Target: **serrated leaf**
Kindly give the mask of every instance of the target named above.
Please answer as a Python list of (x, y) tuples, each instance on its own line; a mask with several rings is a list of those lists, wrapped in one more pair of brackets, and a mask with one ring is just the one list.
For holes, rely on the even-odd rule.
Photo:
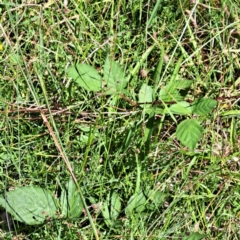
[(7, 192), (4, 199), (1, 196), (0, 201), (2, 207), (6, 208), (6, 211), (10, 213), (17, 221), (23, 222), (30, 225), (35, 225), (43, 223), (48, 217), (52, 218), (56, 217), (56, 212), (57, 210), (55, 201), (52, 195), (46, 190), (39, 187), (33, 186), (26, 186), (20, 187), (14, 190)]
[(128, 204), (125, 210), (126, 214), (128, 215), (132, 215), (134, 212), (139, 213), (145, 210), (145, 204), (147, 199), (142, 191), (142, 190), (132, 196), (131, 196), (128, 202)]
[(122, 93), (123, 90), (126, 86), (128, 81), (126, 77), (124, 76), (124, 72), (119, 63), (115, 62), (115, 61), (110, 59), (109, 56), (106, 59), (104, 66), (104, 80), (107, 86), (107, 89), (106, 94), (111, 95), (111, 94)]
[(170, 84), (166, 86), (160, 90), (159, 96), (160, 100), (164, 102), (181, 101), (183, 100), (183, 96), (180, 95), (178, 90), (173, 88), (171, 84)]
[(68, 76), (78, 83), (78, 85), (88, 91), (92, 91), (97, 92), (101, 90), (102, 82), (101, 76), (100, 76), (98, 72), (94, 67), (84, 64), (76, 64), (76, 65), (69, 68), (68, 68), (67, 72)]
[(64, 217), (73, 218), (77, 218), (82, 214), (83, 204), (80, 197), (79, 193), (78, 193), (76, 185), (72, 178), (71, 176), (67, 184), (66, 185), (66, 190), (64, 189), (62, 190), (61, 197), (61, 206), (62, 214)]
[[(138, 95), (139, 103), (141, 103), (152, 102), (153, 100), (153, 91), (152, 87), (147, 85), (147, 84), (144, 83), (141, 87), (141, 88)], [(142, 105), (139, 105), (142, 107), (147, 106), (151, 106), (151, 104), (146, 104)]]
[(192, 84), (193, 81), (189, 80), (176, 80), (174, 83), (175, 88), (180, 90), (184, 90), (190, 88)]
[(193, 151), (196, 145), (200, 139), (203, 131), (203, 129), (199, 122), (193, 119), (189, 119), (182, 121), (178, 126), (176, 131), (176, 135), (178, 139), (183, 145), (187, 147), (192, 151)]
[(217, 104), (217, 101), (212, 99), (200, 99), (196, 101), (192, 104), (193, 109), (193, 113), (203, 116), (204, 116), (210, 113)]
[(160, 100), (164, 101), (165, 102), (178, 101), (182, 101), (186, 95), (192, 83), (192, 81), (188, 80), (178, 80), (173, 82), (172, 82), (167, 85), (162, 89), (160, 91), (159, 96)]
[(187, 115), (192, 113), (192, 109), (190, 103), (189, 103), (185, 101), (180, 101), (182, 102), (179, 102), (170, 106), (169, 109), (173, 114), (176, 114)]

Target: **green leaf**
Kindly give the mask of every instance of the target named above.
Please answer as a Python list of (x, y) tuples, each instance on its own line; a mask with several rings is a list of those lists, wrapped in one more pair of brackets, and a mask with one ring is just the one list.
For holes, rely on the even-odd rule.
[(162, 89), (160, 91), (159, 96), (160, 100), (165, 101), (163, 102), (181, 101), (183, 100), (187, 93), (192, 83), (192, 81), (188, 80), (179, 80), (171, 82)]
[(91, 66), (84, 64), (77, 64), (74, 66), (70, 67), (67, 71), (68, 76), (75, 80), (78, 84), (81, 87), (88, 91), (92, 91), (97, 92), (101, 90), (102, 82), (102, 81), (101, 77), (96, 69)]
[(193, 81), (189, 80), (178, 80), (174, 82), (175, 88), (181, 90), (185, 90), (190, 88), (192, 84)]
[(230, 117), (234, 116), (239, 117), (240, 115), (240, 110), (228, 110), (230, 111), (225, 111), (220, 114), (222, 116), (230, 116)]
[(109, 226), (113, 225), (112, 219), (110, 218), (110, 214), (108, 206), (108, 201), (110, 199), (107, 199), (107, 201), (104, 202), (101, 209), (102, 213), (105, 223)]
[(120, 198), (116, 192), (113, 192), (111, 196), (110, 214), (112, 219), (115, 220), (117, 219), (120, 213), (121, 209), (121, 202)]
[(61, 207), (61, 214), (63, 217), (67, 217), (68, 215), (68, 210), (69, 208), (67, 196), (67, 191), (65, 189), (61, 189), (61, 195), (60, 199)]
[(160, 48), (161, 48), (160, 50), (161, 54), (159, 60), (159, 61), (156, 68), (155, 69), (153, 77), (154, 83), (157, 85), (159, 82), (161, 78), (163, 65), (164, 59), (165, 50), (164, 49), (164, 45), (161, 44)]
[(147, 192), (148, 199), (152, 200), (151, 201), (151, 204), (147, 206), (148, 208), (149, 209), (154, 211), (155, 210), (159, 207), (163, 206), (163, 204), (167, 195), (165, 193), (155, 189), (153, 190), (149, 190), (148, 194)]
[(102, 214), (106, 223), (108, 226), (112, 226), (114, 224), (118, 217), (120, 213), (121, 209), (121, 203), (120, 198), (116, 192), (111, 192), (113, 193), (109, 193), (106, 200), (103, 204), (102, 209)]
[(217, 101), (212, 99), (200, 99), (196, 101), (192, 104), (193, 109), (193, 113), (203, 116), (204, 116), (210, 113), (217, 104)]
[(121, 67), (118, 63), (110, 59), (109, 56), (106, 59), (104, 66), (104, 81), (106, 82), (107, 88), (106, 94), (111, 95), (111, 94), (122, 93), (123, 90), (126, 86), (128, 81), (127, 78), (125, 78), (123, 69)]
[(151, 196), (153, 203), (157, 206), (162, 205), (166, 196), (167, 195), (163, 192), (158, 191), (154, 190), (153, 194)]
[(147, 23), (147, 26), (150, 26), (152, 22), (152, 21), (157, 14), (157, 12), (161, 10), (163, 7), (163, 0), (157, 0), (157, 1), (153, 10), (149, 19)]
[(183, 238), (183, 240), (200, 240), (206, 237), (206, 235), (205, 234), (201, 234), (196, 232), (195, 233), (191, 233), (190, 235)]
[(175, 101), (175, 98), (180, 97), (181, 99), (179, 100), (183, 100), (183, 99), (181, 95), (179, 97), (178, 91), (174, 91), (174, 90), (175, 89), (171, 88), (171, 84), (170, 84), (166, 86), (161, 89), (159, 95), (160, 100), (162, 100), (164, 102), (168, 102)]
[(56, 217), (56, 212), (57, 210), (55, 201), (51, 194), (46, 190), (39, 187), (33, 186), (25, 186), (17, 188), (16, 189), (6, 193), (5, 198), (1, 197), (0, 200), (0, 204), (18, 221), (23, 222), (27, 224), (32, 225), (40, 224), (44, 222), (46, 218), (50, 217), (52, 218)]
[(176, 64), (175, 65), (174, 71), (172, 72), (171, 77), (169, 82), (172, 83), (176, 81), (179, 77), (178, 72), (179, 74), (179, 70), (180, 68), (182, 63), (183, 55), (178, 59), (178, 60)]
[[(139, 90), (138, 100), (139, 98), (139, 103), (144, 103), (148, 102), (148, 103), (153, 101), (153, 91), (152, 87), (151, 87), (144, 83), (141, 87), (140, 92)], [(146, 106), (150, 106), (153, 104), (146, 104), (142, 105), (139, 106), (143, 107)]]
[(128, 78), (129, 80), (131, 76), (136, 76), (137, 74), (137, 73), (142, 65), (146, 60), (149, 55), (153, 50), (155, 46), (155, 44), (151, 46), (147, 49), (146, 50), (142, 55), (141, 57), (137, 62), (137, 63), (134, 68), (131, 72)]
[(128, 215), (132, 215), (134, 212), (139, 213), (145, 210), (145, 204), (147, 200), (142, 190), (132, 196), (131, 196), (128, 202), (128, 204), (125, 210), (126, 214)]
[(87, 145), (89, 141), (89, 137), (92, 135), (95, 138), (99, 137), (99, 135), (98, 131), (93, 131), (91, 127), (89, 126), (82, 125), (78, 125), (78, 129), (80, 130), (80, 134), (76, 136), (76, 141), (80, 143), (81, 147), (83, 147)]
[(180, 101), (182, 102), (179, 102), (170, 106), (169, 109), (173, 114), (175, 114), (188, 115), (192, 113), (192, 109), (190, 103), (189, 103), (185, 101)]
[(11, 54), (9, 58), (12, 65), (18, 65), (18, 64), (22, 65), (24, 62), (22, 58), (21, 59), (21, 55), (14, 53), (12, 54)]
[(66, 185), (66, 190), (64, 189), (62, 190), (61, 197), (61, 206), (62, 214), (64, 217), (73, 218), (77, 218), (82, 214), (83, 204), (81, 200), (80, 196), (75, 183), (71, 176), (69, 180), (69, 181)]
[(182, 121), (178, 126), (176, 131), (176, 135), (178, 139), (183, 145), (187, 147), (192, 151), (193, 151), (198, 141), (200, 140), (203, 130), (202, 126), (199, 123), (199, 122), (193, 119), (189, 119)]

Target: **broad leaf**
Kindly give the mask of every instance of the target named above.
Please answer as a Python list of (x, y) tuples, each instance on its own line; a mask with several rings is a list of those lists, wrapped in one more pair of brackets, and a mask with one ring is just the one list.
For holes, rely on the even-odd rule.
[(200, 99), (194, 102), (192, 108), (193, 106), (193, 113), (203, 116), (204, 116), (210, 113), (217, 104), (217, 101), (212, 99)]
[(202, 134), (203, 130), (202, 126), (196, 120), (192, 119), (189, 119), (182, 121), (178, 126), (176, 131), (176, 135), (178, 139), (183, 145), (187, 147), (192, 151), (193, 151), (196, 145), (200, 139)]
[(192, 109), (190, 104), (188, 102), (184, 101), (180, 102), (179, 102), (170, 106), (169, 109), (173, 114), (176, 114), (187, 115), (192, 113)]
[(120, 213), (121, 209), (121, 203), (120, 198), (116, 192), (111, 192), (113, 193), (109, 193), (106, 200), (103, 204), (102, 209), (102, 214), (106, 223), (106, 224), (110, 226), (114, 224), (118, 217)]
[(113, 225), (113, 222), (111, 218), (110, 219), (110, 214), (108, 206), (108, 201), (110, 199), (107, 199), (107, 201), (104, 202), (101, 209), (102, 211), (102, 213), (105, 223), (109, 226)]
[(181, 101), (183, 100), (187, 93), (192, 83), (192, 81), (188, 80), (178, 80), (173, 82), (172, 82), (167, 85), (162, 89), (160, 91), (159, 96), (160, 100), (165, 101), (163, 102)]
[(172, 83), (172, 84), (176, 89), (181, 90), (185, 90), (190, 88), (192, 84), (193, 81), (189, 80), (177, 80)]
[(167, 195), (163, 192), (158, 191), (154, 190), (153, 191), (153, 192), (150, 197), (151, 197), (152, 200), (155, 205), (158, 206), (162, 204), (163, 204), (164, 200), (166, 196)]
[(147, 194), (149, 200), (150, 199), (151, 204), (147, 205), (148, 209), (155, 211), (153, 210), (159, 209), (157, 208), (163, 206), (165, 199), (167, 195), (165, 193), (155, 189), (154, 190), (150, 190)]
[(46, 219), (50, 217), (52, 218), (56, 217), (56, 212), (57, 210), (55, 201), (52, 195), (46, 190), (39, 187), (33, 186), (26, 186), (17, 188), (16, 189), (6, 193), (5, 198), (1, 197), (0, 200), (1, 205), (17, 220), (25, 223), (30, 225), (34, 225), (43, 223)]
[(177, 90), (172, 88), (171, 89), (171, 85), (168, 85), (164, 87), (160, 90), (159, 96), (160, 100), (164, 101), (165, 102), (177, 101), (177, 97), (180, 101), (184, 99), (183, 98), (181, 95), (180, 96)]
[(21, 55), (14, 53), (12, 54), (11, 54), (9, 58), (12, 65), (19, 65), (17, 64), (21, 65), (25, 62), (23, 60), (21, 56)]
[(61, 214), (63, 217), (67, 217), (68, 215), (69, 210), (69, 206), (68, 202), (67, 193), (66, 189), (62, 189), (61, 192), (60, 202), (61, 204)]
[(183, 240), (200, 240), (208, 236), (204, 235), (206, 234), (202, 234), (195, 232), (196, 233), (191, 233), (190, 235), (183, 238)]
[(128, 204), (125, 210), (126, 214), (128, 215), (132, 215), (134, 212), (139, 213), (145, 210), (145, 205), (147, 200), (143, 192), (141, 191), (138, 192), (138, 193), (131, 196), (128, 202)]
[[(149, 102), (148, 103), (153, 101), (153, 91), (152, 87), (151, 87), (144, 83), (141, 87), (140, 92), (139, 90), (138, 100), (139, 98), (139, 103), (145, 103)], [(151, 104), (146, 104), (142, 105), (139, 105), (142, 107), (147, 106), (145, 105), (150, 106), (151, 106)]]
[(102, 81), (101, 77), (96, 69), (91, 66), (84, 64), (77, 64), (74, 66), (70, 67), (67, 71), (68, 76), (75, 80), (78, 84), (81, 87), (88, 91), (92, 91), (97, 92), (101, 90), (102, 85)]
[(78, 129), (80, 130), (80, 134), (76, 136), (77, 143), (78, 141), (79, 143), (82, 148), (86, 146), (88, 144), (90, 136), (94, 137), (95, 140), (95, 138), (97, 139), (99, 135), (99, 132), (97, 131), (93, 131), (93, 129), (89, 126), (84, 125), (82, 124), (83, 125), (78, 125)]
[(109, 95), (118, 93), (122, 93), (123, 89), (126, 87), (127, 83), (127, 78), (125, 78), (123, 69), (121, 67), (118, 63), (110, 59), (109, 56), (106, 59), (104, 66), (104, 80), (107, 86), (107, 89), (106, 94), (110, 94)]
[(76, 185), (71, 176), (69, 180), (69, 181), (66, 185), (66, 190), (64, 189), (62, 190), (61, 197), (61, 206), (62, 214), (64, 217), (73, 218), (77, 218), (82, 214), (83, 204), (80, 197), (79, 193), (76, 187)]
[(121, 203), (120, 198), (116, 192), (113, 192), (111, 196), (110, 214), (112, 219), (115, 220), (117, 219), (120, 213), (121, 209)]

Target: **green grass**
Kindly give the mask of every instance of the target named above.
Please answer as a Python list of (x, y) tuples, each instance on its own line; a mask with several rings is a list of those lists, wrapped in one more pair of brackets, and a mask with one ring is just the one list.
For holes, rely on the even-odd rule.
[[(49, 6), (41, 1), (3, 1), (0, 5), (0, 43), (2, 47), (0, 61), (0, 188), (3, 193), (19, 186), (35, 185), (47, 189), (53, 194), (59, 197), (61, 188), (68, 180), (72, 170), (87, 204), (90, 216), (85, 211), (79, 219), (51, 219), (42, 225), (30, 226), (13, 220), (13, 224), (2, 223), (0, 238), (13, 239), (180, 239), (196, 232), (206, 235), (205, 239), (239, 239), (240, 203), (239, 187), (240, 125), (239, 114), (224, 114), (231, 110), (239, 111), (240, 81), (239, 69), (240, 65), (239, 53), (240, 43), (240, 4), (237, 0), (201, 1), (195, 5), (186, 0), (166, 1), (125, 1), (82, 1), (72, 0), (65, 7), (62, 1), (48, 1)], [(136, 102), (143, 82), (153, 87), (155, 94), (174, 77), (194, 81), (187, 98), (209, 97), (218, 100), (218, 107), (206, 118), (198, 118), (204, 128), (204, 133), (194, 152), (191, 152), (177, 141), (175, 132), (177, 125), (186, 117), (175, 115), (177, 124), (169, 114), (154, 115), (153, 122), (140, 106), (136, 107), (122, 97), (107, 96), (103, 93), (92, 93), (81, 88), (67, 76), (66, 71), (69, 66), (78, 63), (85, 63), (92, 66), (102, 73), (105, 60), (108, 55), (121, 64), (129, 81), (124, 93), (124, 97)], [(108, 195), (113, 192), (118, 194), (121, 204), (120, 214), (110, 227), (102, 213), (101, 204), (107, 203)], [(130, 197), (143, 193), (147, 195), (148, 191), (152, 191), (151, 197), (147, 196), (141, 211), (127, 212)], [(174, 69), (182, 56), (179, 72), (175, 74)], [(41, 112), (47, 117), (50, 128), (44, 123)], [(140, 70), (148, 72), (146, 77), (141, 76)], [(146, 136), (150, 131), (152, 137), (146, 141)], [(155, 200), (155, 191), (159, 194), (159, 199)], [(50, 134), (49, 130), (53, 130), (55, 138)], [(219, 100), (231, 96), (236, 98)]]

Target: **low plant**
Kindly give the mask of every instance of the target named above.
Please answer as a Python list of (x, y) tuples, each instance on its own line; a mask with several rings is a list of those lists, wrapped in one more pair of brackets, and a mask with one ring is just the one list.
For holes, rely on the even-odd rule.
[[(22, 222), (28, 225), (38, 225), (48, 221), (48, 222), (54, 219), (68, 219), (75, 220), (79, 218), (83, 212), (83, 205), (75, 184), (71, 177), (66, 185), (62, 190), (60, 198), (55, 198), (45, 189), (35, 186), (25, 186), (19, 187), (4, 194), (0, 195), (0, 203), (6, 210), (9, 213), (13, 216), (15, 220)], [(153, 211), (163, 204), (166, 196), (165, 194), (157, 190), (146, 190), (140, 189), (137, 193), (130, 197), (130, 198), (125, 209), (125, 214), (129, 219), (134, 218), (138, 215), (142, 215), (146, 212)], [(118, 220), (119, 215), (122, 211), (122, 204), (121, 199), (116, 191), (112, 191), (107, 196), (103, 203), (101, 203), (99, 208), (105, 222), (110, 229), (122, 224), (122, 222)], [(195, 232), (183, 238), (187, 240), (198, 240), (203, 239), (205, 235)]]
[[(198, 116), (207, 118), (208, 115), (218, 103), (215, 99), (205, 98), (194, 99), (192, 104), (185, 100), (185, 98), (188, 93), (193, 81), (181, 79), (177, 74), (179, 70), (181, 62), (181, 58), (176, 65), (173, 75), (169, 82), (159, 91), (157, 89), (157, 85), (153, 86), (150, 86), (145, 83), (142, 84), (138, 96), (138, 103), (133, 104), (136, 106), (141, 106), (144, 112), (150, 115), (149, 119), (157, 113), (163, 114), (162, 120), (164, 120), (166, 114), (169, 114), (178, 126), (176, 130), (176, 135), (178, 140), (192, 151), (193, 151), (201, 137), (203, 132), (203, 128), (200, 123)], [(68, 76), (72, 78), (78, 85), (88, 91), (97, 92), (101, 92), (106, 95), (119, 96), (123, 96), (126, 91), (125, 87), (127, 86), (129, 79), (124, 74), (124, 72), (119, 63), (107, 57), (103, 69), (103, 78), (94, 67), (86, 64), (77, 64), (68, 68)], [(185, 115), (187, 119), (183, 120), (179, 124), (174, 116), (176, 114), (181, 115)], [(129, 100), (132, 104), (135, 101)]]
[(76, 188), (76, 185), (71, 177), (65, 187), (61, 190), (61, 194), (60, 198), (54, 198), (52, 194), (47, 190), (40, 187), (31, 185), (29, 186), (23, 186), (15, 188), (15, 189), (0, 195), (0, 205), (9, 213), (13, 216), (15, 220), (22, 222), (29, 225), (36, 225), (41, 224), (48, 220), (59, 218), (66, 218), (71, 219), (78, 218), (82, 214), (83, 206), (80, 196)]
[[(135, 107), (140, 107), (144, 113), (148, 115), (148, 121), (150, 124), (156, 114), (162, 114), (162, 123), (167, 113), (178, 125), (176, 131), (176, 138), (193, 152), (203, 132), (203, 128), (200, 123), (213, 109), (218, 104), (216, 100), (205, 98), (196, 99), (191, 103), (185, 99), (191, 87), (193, 81), (181, 79), (177, 75), (181, 62), (181, 58), (176, 65), (173, 76), (167, 84), (159, 90), (157, 84), (151, 86), (143, 82), (138, 94), (138, 102), (128, 99), (131, 104)], [(5, 193), (0, 196), (0, 204), (13, 216), (15, 220), (31, 225), (41, 224), (52, 219), (76, 219), (80, 217), (83, 212), (83, 204), (74, 182), (71, 177), (66, 185), (61, 190), (61, 194), (60, 198), (54, 198), (52, 194), (45, 189), (35, 186), (23, 186)], [(79, 86), (87, 91), (97, 93), (101, 93), (114, 98), (116, 103), (118, 98), (124, 96), (127, 92), (126, 88), (130, 79), (126, 77), (122, 68), (119, 63), (107, 57), (103, 69), (103, 76), (92, 66), (85, 64), (77, 64), (70, 67), (67, 71), (68, 76), (74, 80)], [(122, 202), (121, 198), (116, 191), (111, 191), (103, 201), (100, 208), (104, 221), (108, 227), (112, 227), (119, 223), (118, 219), (121, 212), (125, 211), (126, 216), (130, 219), (136, 215), (156, 209), (163, 204), (166, 195), (158, 190), (148, 189), (142, 189), (140, 186), (136, 188), (134, 195), (130, 196), (125, 209), (122, 209)], [(149, 145), (153, 130), (153, 125), (149, 124), (145, 133), (144, 144)], [(186, 115), (186, 119), (178, 123), (174, 115)], [(195, 239), (200, 239), (204, 236), (189, 235), (189, 240), (191, 236)], [(156, 70), (159, 71), (159, 64)]]

